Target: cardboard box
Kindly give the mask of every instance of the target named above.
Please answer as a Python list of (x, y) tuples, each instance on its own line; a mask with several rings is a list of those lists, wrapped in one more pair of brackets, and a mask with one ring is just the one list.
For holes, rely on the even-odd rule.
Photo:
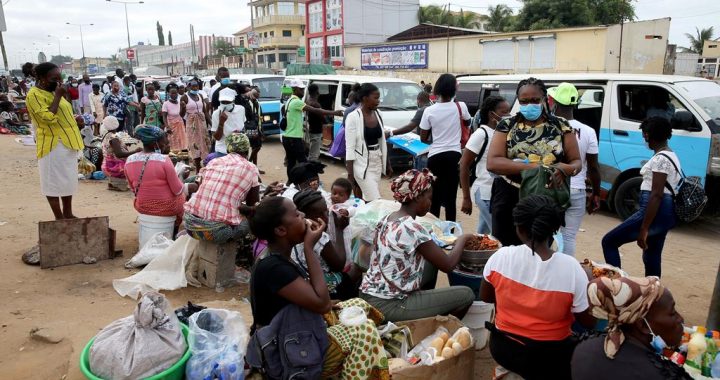
[[(475, 353), (473, 345), (459, 355), (451, 358), (443, 360), (431, 366), (418, 365), (403, 368), (391, 373), (392, 380), (424, 380), (428, 379), (439, 380), (459, 380), (472, 379), (474, 375)], [(455, 316), (437, 316), (417, 320), (403, 321), (396, 323), (398, 326), (404, 325), (410, 328), (414, 342), (419, 343), (426, 337), (434, 333), (437, 328), (441, 326), (445, 327), (451, 336), (458, 329), (464, 326)]]
[(219, 245), (211, 242), (200, 240), (197, 250), (199, 258), (198, 263), (198, 280), (204, 285), (211, 288), (215, 287), (217, 283), (224, 284), (233, 279), (235, 271), (235, 259), (237, 252), (238, 244), (234, 241)]

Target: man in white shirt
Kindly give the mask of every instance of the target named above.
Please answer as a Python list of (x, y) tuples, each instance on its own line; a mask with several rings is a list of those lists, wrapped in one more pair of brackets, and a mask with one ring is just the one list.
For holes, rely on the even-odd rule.
[(210, 92), (208, 98), (212, 105), (213, 109), (217, 109), (219, 106), (218, 102), (215, 101), (215, 93), (220, 90), (226, 87), (231, 83), (229, 70), (225, 67), (220, 67), (217, 71), (216, 77), (217, 79), (217, 83), (211, 87)]
[(246, 121), (245, 114), (245, 107), (233, 103), (237, 94), (235, 91), (229, 88), (225, 88), (219, 91), (220, 106), (213, 113), (211, 118), (212, 122), (211, 130), (215, 140), (215, 151), (218, 153), (227, 154), (227, 150), (225, 142), (226, 137), (233, 133), (242, 133)]
[[(579, 173), (571, 178), (571, 206), (565, 212), (565, 226), (561, 228), (563, 240), (563, 253), (574, 256), (576, 251), (576, 236), (581, 224), (586, 209), (591, 214), (599, 209), (600, 179), (598, 156), (599, 150), (597, 136), (594, 129), (574, 119), (573, 110), (578, 103), (579, 97), (577, 89), (570, 83), (564, 82), (555, 87), (548, 89), (548, 97), (550, 108), (556, 116), (566, 118), (576, 134), (583, 167)], [(586, 190), (586, 178), (590, 180), (592, 188), (592, 194), (588, 202)]]

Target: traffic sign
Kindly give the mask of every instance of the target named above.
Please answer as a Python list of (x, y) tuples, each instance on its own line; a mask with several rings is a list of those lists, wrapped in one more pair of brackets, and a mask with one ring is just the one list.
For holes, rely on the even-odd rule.
[(243, 54), (247, 52), (249, 50), (246, 48), (242, 47), (238, 47), (236, 50), (237, 53), (239, 54)]
[(306, 50), (305, 47), (298, 47), (297, 50), (297, 55), (302, 57), (306, 56), (305, 55)]
[(126, 53), (127, 55), (127, 59), (130, 60), (134, 60), (135, 58), (135, 49), (127, 49)]

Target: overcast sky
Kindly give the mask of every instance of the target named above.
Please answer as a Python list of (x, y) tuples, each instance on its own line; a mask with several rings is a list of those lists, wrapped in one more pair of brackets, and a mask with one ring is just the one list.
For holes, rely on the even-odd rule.
[[(58, 40), (54, 36), (60, 37), (61, 53), (78, 58), (82, 56), (79, 28), (65, 23), (94, 23), (94, 26), (83, 26), (85, 53), (87, 57), (108, 57), (127, 44), (124, 9), (123, 5), (100, 0), (3, 0), (7, 31), (3, 35), (11, 67), (17, 67), (17, 62), (37, 59), (37, 53), (42, 50), (49, 56), (58, 54)], [(196, 36), (213, 34), (227, 36), (249, 25), (249, 10), (244, 0), (146, 0), (144, 4), (128, 6), (131, 44), (141, 41), (157, 44), (156, 20), (163, 25), (165, 35), (172, 30), (174, 44), (189, 41), (189, 25), (194, 24)], [(682, 45), (688, 44), (684, 32), (694, 33), (696, 27), (715, 26), (716, 36), (720, 35), (720, 0), (640, 0), (635, 2), (637, 17), (642, 20), (672, 16), (670, 42)], [(463, 8), (484, 13), (489, 5), (505, 3), (517, 11), (521, 5), (520, 1), (452, 0), (452, 10)], [(420, 0), (422, 6), (441, 2), (430, 0)]]

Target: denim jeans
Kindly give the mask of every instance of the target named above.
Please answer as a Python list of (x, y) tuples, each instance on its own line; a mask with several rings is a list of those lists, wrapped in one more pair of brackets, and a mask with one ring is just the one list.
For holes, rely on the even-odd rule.
[(309, 155), (308, 159), (311, 161), (318, 161), (320, 156), (320, 152), (322, 144), (322, 137), (323, 137), (322, 133), (316, 134), (312, 132), (309, 136)]
[(415, 157), (414, 162), (414, 169), (419, 170), (423, 170), (421, 169), (427, 168), (428, 155), (427, 154), (423, 154)]
[(478, 187), (473, 196), (479, 212), (478, 221), (477, 234), (491, 234), (492, 224), (491, 212), (490, 207), (490, 200), (482, 200), (480, 195), (481, 191)]
[(586, 194), (585, 189), (571, 189), (570, 199), (571, 205), (565, 212), (565, 227), (562, 227), (560, 231), (562, 235), (563, 245), (563, 253), (571, 256), (575, 256), (576, 246), (576, 237), (580, 227), (583, 218), (585, 214), (586, 198)]
[[(647, 241), (647, 248), (643, 252), (643, 262), (645, 266), (645, 276), (661, 276), (661, 255), (667, 233), (676, 225), (676, 217), (674, 213), (672, 196), (665, 194), (660, 204), (655, 218), (650, 226)], [(640, 209), (634, 214), (603, 237), (602, 244), (605, 260), (609, 264), (620, 267), (621, 263), (619, 252), (619, 247), (627, 243), (636, 241), (643, 221), (650, 196), (650, 191), (641, 191), (640, 198)]]

